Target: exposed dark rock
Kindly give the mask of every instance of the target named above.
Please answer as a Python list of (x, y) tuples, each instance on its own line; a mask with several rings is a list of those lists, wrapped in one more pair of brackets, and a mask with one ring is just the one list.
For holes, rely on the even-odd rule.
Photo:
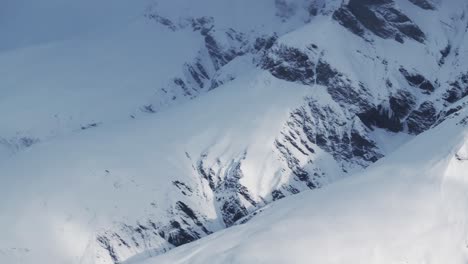
[[(192, 62), (188, 62), (183, 65), (183, 75), (174, 78), (172, 83), (167, 84), (168, 87), (161, 88), (162, 96), (174, 101), (179, 98), (188, 98), (192, 99), (204, 92), (217, 88), (220, 85), (234, 79), (228, 76), (222, 79), (216, 79), (219, 75), (221, 68), (236, 58), (245, 54), (253, 49), (253, 43), (242, 33), (238, 32), (233, 29), (219, 29), (215, 27), (214, 21), (214, 17), (200, 17), (188, 20), (190, 26), (194, 31), (199, 33), (204, 38), (204, 46), (197, 57)], [(186, 25), (182, 25), (179, 27), (186, 27)]]
[[(327, 88), (328, 93), (332, 96), (333, 100), (342, 106), (346, 108), (351, 108), (348, 110), (358, 113), (361, 111), (364, 111), (373, 107), (368, 99), (370, 95), (368, 90), (364, 86), (360, 85), (356, 87), (352, 84), (350, 80), (338, 74), (335, 78), (330, 79)], [(356, 110), (352, 109), (355, 108)]]
[(411, 21), (408, 17), (395, 7), (393, 0), (377, 0), (373, 1), (367, 0), (350, 0), (348, 4), (342, 6), (333, 14), (333, 18), (356, 35), (364, 37), (366, 29), (378, 36), (385, 39), (393, 38), (399, 42), (403, 42), (402, 35), (413, 39), (419, 42), (424, 42), (425, 38), (425, 35), (418, 26)]
[(175, 78), (173, 81), (175, 85), (179, 87), (183, 92), (184, 95), (187, 96), (192, 96), (193, 94), (191, 90), (181, 78)]
[(390, 97), (388, 102), (389, 108), (386, 103), (369, 109), (366, 111), (358, 114), (358, 116), (365, 125), (370, 128), (375, 127), (387, 129), (393, 132), (399, 132), (403, 130), (403, 121), (406, 116), (412, 111), (415, 105), (415, 100), (416, 100), (412, 94), (404, 90), (400, 90)]
[(202, 177), (203, 178), (207, 180), (211, 189), (214, 190), (215, 190), (217, 186), (216, 185), (214, 171), (211, 169), (205, 170), (204, 165), (204, 158), (206, 158), (206, 153), (204, 156), (203, 154), (197, 165), (197, 168), (198, 172)]
[(435, 90), (435, 88), (433, 84), (429, 81), (427, 81), (427, 80), (420, 84), (419, 88), (425, 91), (427, 91), (431, 92)]
[(269, 71), (274, 76), (280, 79), (293, 82), (299, 82), (305, 84), (309, 84), (313, 83), (314, 79), (313, 63), (309, 59), (306, 53), (296, 48), (283, 45), (279, 45), (271, 49), (271, 53), (267, 53), (261, 61), (261, 67)]
[(250, 213), (246, 216), (238, 220), (234, 225), (241, 225), (246, 223), (263, 211), (266, 208), (261, 208), (259, 209), (254, 211)]
[[(205, 227), (206, 218), (200, 215), (183, 202), (179, 200), (175, 205), (172, 214), (171, 220), (166, 223), (156, 223), (151, 220), (147, 220), (144, 222), (137, 222), (134, 226), (123, 223), (118, 225), (117, 231), (105, 231), (97, 236), (97, 241), (102, 248), (106, 251), (114, 263), (120, 263), (126, 255), (124, 252), (142, 252), (150, 250), (155, 254), (160, 254), (165, 252), (175, 246), (179, 246), (193, 241), (212, 233), (212, 232)], [(166, 244), (159, 244), (157, 249), (153, 248), (153, 241), (166, 241)]]
[(365, 161), (375, 162), (382, 156), (372, 155), (372, 150), (376, 148), (376, 146), (375, 142), (363, 137), (361, 134), (354, 130), (352, 131), (351, 132), (351, 145), (353, 146), (352, 151), (353, 155), (357, 157), (362, 157)]
[(439, 113), (437, 121), (434, 125), (434, 126), (438, 125), (449, 118), (459, 116), (461, 110), (467, 107), (468, 107), (468, 102), (465, 102), (465, 103), (451, 107), (445, 110), (444, 110), (440, 113)]
[(173, 181), (173, 183), (180, 191), (181, 189), (182, 194), (187, 195), (189, 195), (193, 193), (193, 192), (192, 188), (191, 188), (184, 183), (179, 181)]
[(236, 161), (231, 161), (226, 167), (222, 167), (220, 160), (213, 166), (217, 167), (216, 172), (213, 167), (205, 168), (205, 160), (208, 154), (202, 155), (198, 163), (197, 169), (202, 178), (207, 179), (210, 187), (212, 189), (216, 202), (219, 207), (224, 224), (229, 227), (241, 218), (250, 213), (246, 206), (242, 201), (247, 201), (252, 208), (256, 208), (258, 204), (251, 196), (247, 188), (240, 183), (240, 179), (243, 178), (243, 173), (241, 167), (241, 162), (245, 158), (246, 152), (243, 157)]
[[(294, 136), (292, 137), (283, 133), (282, 133), (284, 137), (285, 140), (295, 149), (305, 156), (307, 156), (311, 153), (315, 153), (312, 151), (311, 150), (308, 146), (306, 146), (307, 144), (304, 145), (304, 149), (302, 146), (305, 142), (301, 142), (301, 145), (298, 144), (295, 139), (296, 139)], [(291, 135), (293, 135), (292, 133)], [(311, 152), (309, 153), (307, 152)]]
[(219, 76), (214, 76), (211, 80), (211, 84), (209, 89), (210, 91), (217, 88), (225, 83), (236, 79), (235, 78), (234, 76), (227, 76), (223, 78), (225, 79), (218, 79)]
[(276, 41), (278, 37), (275, 35), (271, 36), (266, 36), (257, 38), (254, 45), (255, 50), (259, 51), (262, 50), (270, 50), (276, 42)]
[[(320, 105), (315, 100), (308, 100), (307, 106), (302, 107), (293, 112), (288, 126), (301, 134), (305, 135), (305, 140), (311, 144), (315, 144), (323, 150), (331, 154), (336, 160), (355, 163), (365, 167), (382, 156), (377, 150), (376, 144), (366, 136), (364, 132), (358, 132), (359, 130), (354, 129), (354, 122), (344, 117), (337, 114), (333, 109), (326, 106)], [(314, 176), (309, 175), (309, 180), (317, 186)], [(309, 144), (300, 143), (304, 146)], [(295, 160), (290, 158), (291, 162)]]
[(22, 137), (19, 139), (19, 143), (21, 147), (26, 147), (26, 148), (30, 147), (35, 144), (40, 142), (40, 140), (36, 138), (28, 137)]
[(464, 108), (461, 106), (457, 106), (452, 108), (451, 108), (446, 111), (444, 111), (444, 116), (449, 116), (453, 114), (458, 112)]
[(168, 28), (173, 31), (175, 31), (177, 30), (177, 26), (169, 19), (161, 16), (157, 14), (147, 14), (146, 17), (147, 17), (154, 20), (158, 23), (162, 25), (167, 27)]
[[(219, 70), (223, 66), (237, 57), (242, 55), (246, 52), (245, 48), (233, 47), (223, 47), (219, 44), (214, 36), (210, 32), (206, 32), (205, 37), (205, 45), (209, 53), (211, 59), (213, 63), (215, 70)], [(225, 32), (227, 38), (234, 42), (238, 43), (238, 45), (247, 46), (248, 43), (244, 35), (233, 30), (234, 29), (230, 29)]]
[(427, 92), (433, 92), (435, 89), (434, 85), (428, 80), (425, 77), (418, 73), (411, 73), (409, 72), (405, 69), (401, 67), (399, 70), (400, 72), (405, 78), (410, 85), (421, 89)]
[(95, 128), (99, 126), (99, 123), (93, 122), (95, 123), (89, 123), (91, 124), (84, 125), (80, 127), (82, 131), (83, 130), (86, 130), (91, 128)]
[(238, 220), (248, 215), (248, 210), (243, 206), (239, 200), (232, 197), (231, 197), (227, 199), (226, 199), (223, 204), (221, 208), (223, 220), (226, 225), (227, 226), (231, 226)]
[(182, 211), (189, 217), (193, 220), (196, 221), (198, 221), (198, 219), (192, 209), (186, 205), (186, 204), (181, 201), (178, 201), (176, 204), (177, 208)]
[[(249, 43), (248, 39), (243, 34), (231, 29), (218, 33), (214, 27), (214, 23), (213, 18), (207, 17), (197, 18), (192, 20), (192, 26), (195, 31), (199, 31), (204, 36), (205, 48), (209, 55), (209, 60), (205, 60), (201, 58), (197, 58), (195, 62), (183, 65), (186, 69), (185, 82), (180, 78), (175, 80), (180, 80), (176, 84), (183, 91), (185, 96), (192, 98), (198, 95), (202, 89), (211, 90), (216, 88), (229, 79), (220, 80), (216, 80), (217, 72), (224, 66), (236, 58), (243, 55), (248, 52), (251, 48), (252, 43)], [(228, 45), (220, 43), (229, 43)]]
[(442, 56), (445, 57), (446, 57), (450, 54), (451, 50), (451, 46), (449, 43), (444, 49), (440, 51)]
[(109, 254), (109, 255), (114, 263), (118, 263), (119, 261), (119, 259), (113, 248), (110, 243), (109, 238), (108, 238), (104, 236), (99, 236), (98, 235), (97, 240), (100, 246), (104, 248)]
[(318, 60), (317, 66), (315, 70), (316, 82), (321, 85), (326, 86), (329, 93), (332, 97), (334, 101), (345, 107), (352, 105), (360, 109), (368, 109), (372, 107), (367, 99), (370, 95), (368, 90), (363, 85), (359, 85), (357, 88), (353, 86), (350, 80), (333, 68), (326, 62), (322, 60)]
[(412, 85), (417, 86), (424, 82), (426, 80), (422, 75), (418, 74), (411, 74), (406, 70), (404, 68), (400, 68), (399, 70), (400, 72), (405, 78), (408, 82), (408, 83)]
[(272, 197), (274, 202), (275, 201), (283, 198), (286, 196), (279, 190), (275, 190), (272, 193)]
[(440, 51), (441, 55), (441, 59), (439, 60), (439, 64), (440, 66), (444, 64), (445, 64), (445, 60), (448, 56), (450, 53), (452, 48), (450, 44), (448, 44), (444, 49)]
[(148, 104), (150, 105), (144, 105), (141, 110), (144, 112), (149, 113), (156, 113), (156, 111), (154, 109), (152, 104)]
[(457, 123), (457, 125), (466, 126), (468, 126), (468, 116), (464, 117), (461, 121)]
[(413, 134), (419, 134), (430, 128), (433, 124), (434, 125), (437, 119), (437, 113), (435, 108), (432, 102), (427, 101), (420, 105), (420, 106), (417, 110), (412, 112), (406, 120), (409, 132)]
[(292, 194), (298, 194), (300, 191), (292, 186), (286, 186), (285, 189)]
[(206, 71), (203, 66), (199, 63), (194, 64), (196, 65), (185, 64), (185, 68), (187, 69), (190, 78), (195, 81), (195, 84), (197, 84), (198, 88), (204, 88), (205, 86), (205, 82), (209, 81), (209, 77)]
[(435, 8), (434, 4), (429, 1), (431, 0), (408, 0), (412, 3), (417, 6), (418, 6), (423, 9), (430, 10), (434, 10)]
[(385, 38), (392, 38), (395, 34), (395, 29), (391, 27), (380, 14), (374, 11), (380, 5), (387, 5), (392, 3), (392, 1), (376, 1), (374, 2), (370, 1), (354, 0), (350, 0), (347, 6), (349, 10), (357, 19), (363, 26), (378, 36)]
[(400, 120), (397, 116), (392, 114), (388, 109), (383, 107), (379, 105), (378, 107), (370, 109), (365, 112), (357, 114), (358, 116), (363, 123), (370, 128), (374, 127), (383, 128), (387, 129), (393, 132), (398, 132), (402, 130), (403, 126)]
[(177, 209), (183, 212), (184, 215), (188, 217), (198, 226), (202, 229), (205, 234), (210, 234), (211, 232), (207, 229), (194, 211), (187, 205), (183, 202), (182, 201), (178, 201), (176, 204), (176, 209)]
[(389, 101), (390, 107), (394, 116), (400, 120), (406, 117), (415, 106), (416, 102), (416, 98), (410, 93), (406, 91), (402, 90), (399, 90), (398, 92), (391, 96), (390, 97)]
[(332, 69), (330, 65), (324, 61), (320, 60), (318, 63), (316, 70), (316, 76), (317, 84), (324, 85), (324, 86), (331, 85), (333, 81), (333, 77), (334, 78), (338, 76), (341, 76), (336, 70)]
[(196, 31), (200, 31), (202, 35), (204, 35), (211, 30), (214, 26), (214, 18), (205, 16), (206, 17), (193, 18), (191, 21), (191, 25), (193, 30)]
[(343, 8), (343, 7), (336, 10), (333, 14), (333, 19), (349, 30), (353, 33), (359, 36), (364, 37), (365, 33), (365, 29), (361, 23), (348, 8)]
[(314, 16), (318, 15), (319, 11), (319, 8), (315, 5), (313, 4), (315, 3), (311, 3), (308, 8), (309, 9), (307, 9), (310, 16)]
[(296, 158), (286, 146), (277, 140), (275, 142), (275, 146), (277, 149), (281, 154), (287, 163), (288, 166), (291, 170), (294, 175), (299, 181), (304, 182), (307, 187), (311, 189), (314, 189), (318, 187), (318, 184), (314, 183), (314, 180), (308, 172), (304, 170), (300, 164), (299, 160)]
[[(395, 23), (394, 26), (402, 33), (408, 37), (409, 37), (421, 43), (425, 41), (426, 36), (418, 26), (412, 23), (406, 22), (403, 22), (399, 23)], [(396, 34), (395, 38), (399, 37), (399, 34)], [(404, 41), (398, 41), (401, 43)]]
[(172, 230), (170, 232), (168, 236), (167, 241), (171, 244), (175, 246), (180, 246), (194, 241), (200, 238), (199, 234), (187, 231), (187, 230), (182, 229), (180, 223), (176, 221), (171, 221)]
[(443, 96), (444, 100), (445, 100), (450, 103), (454, 103), (467, 96), (468, 96), (468, 73), (466, 73), (461, 75), (458, 79), (450, 84), (450, 88), (448, 90)]

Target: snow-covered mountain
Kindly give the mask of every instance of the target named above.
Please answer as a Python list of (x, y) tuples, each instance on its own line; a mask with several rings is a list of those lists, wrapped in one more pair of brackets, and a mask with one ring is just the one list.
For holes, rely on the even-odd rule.
[[(447, 237), (463, 229), (464, 213), (450, 216), (463, 208), (463, 177), (466, 172), (464, 141), (468, 87), (468, 3), (463, 0), (331, 0), (220, 0), (58, 1), (8, 0), (0, 4), (0, 30), (6, 40), (0, 44), (0, 168), (1, 176), (0, 229), (0, 263), (78, 263), (82, 264), (139, 263), (207, 262), (223, 252), (218, 262), (308, 262), (306, 248), (317, 248), (315, 262), (341, 263), (350, 257), (363, 262), (419, 261)], [(389, 245), (408, 250), (407, 244), (385, 242), (400, 226), (406, 235), (400, 239), (423, 244), (412, 252), (383, 249)], [(288, 254), (263, 256), (275, 246), (265, 240), (277, 241), (281, 250), (289, 243)], [(147, 259), (209, 235), (207, 239), (170, 252), (158, 259)], [(454, 263), (462, 259), (463, 249), (454, 251)], [(447, 251), (459, 245), (464, 238), (447, 244)], [(434, 253), (433, 262), (448, 255)], [(342, 254), (334, 255), (338, 248), (347, 248)], [(349, 236), (337, 236), (350, 229)]]
[(468, 113), (465, 109), (458, 116), (421, 135), (396, 151), (372, 165), (364, 172), (316, 191), (306, 192), (273, 204), (248, 223), (225, 230), (152, 259), (139, 262), (136, 258), (125, 263), (159, 264), (164, 263), (365, 263), (465, 263), (468, 257), (467, 240), (468, 156)]

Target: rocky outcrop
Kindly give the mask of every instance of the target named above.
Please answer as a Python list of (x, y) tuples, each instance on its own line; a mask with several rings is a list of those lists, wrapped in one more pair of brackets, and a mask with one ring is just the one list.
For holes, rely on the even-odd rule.
[(353, 33), (361, 37), (364, 37), (366, 32), (365, 28), (362, 24), (356, 17), (348, 8), (342, 7), (334, 12), (333, 17), (334, 21), (335, 20), (344, 27), (351, 31)]
[(261, 62), (261, 67), (269, 71), (274, 76), (280, 79), (293, 82), (299, 82), (303, 84), (310, 84), (314, 82), (314, 70), (313, 72), (314, 65), (309, 59), (308, 55), (296, 48), (283, 45), (279, 45), (273, 47), (263, 58)]
[(159, 111), (161, 107), (165, 107), (181, 100), (192, 99), (208, 91), (213, 89), (226, 82), (233, 80), (236, 76), (230, 76), (229, 78), (219, 79), (219, 73), (225, 65), (229, 63), (238, 57), (244, 55), (252, 50), (255, 43), (243, 33), (230, 28), (226, 29), (217, 28), (213, 17), (208, 17), (187, 18), (177, 23), (159, 15), (156, 11), (152, 10), (145, 16), (149, 19), (153, 20), (172, 31), (190, 31), (198, 33), (202, 36), (204, 44), (198, 55), (193, 61), (185, 63), (182, 70), (183, 74), (172, 78), (165, 86), (159, 88), (155, 96), (155, 101), (150, 104), (152, 112), (145, 111), (145, 106), (142, 107), (142, 111), (148, 113), (155, 113)]
[(404, 77), (408, 83), (408, 84), (412, 86), (420, 89), (426, 93), (429, 93), (434, 91), (435, 89), (434, 85), (427, 79), (425, 77), (418, 73), (414, 72), (411, 73), (407, 70), (401, 67), (399, 70), (400, 72)]
[(288, 124), (291, 138), (296, 138), (296, 144), (305, 152), (314, 153), (314, 148), (318, 148), (332, 155), (334, 159), (341, 163), (345, 163), (344, 168), (354, 165), (365, 167), (382, 157), (375, 143), (367, 135), (369, 132), (358, 119), (353, 118), (351, 113), (345, 110), (322, 104), (316, 100), (308, 97), (307, 104), (293, 112), (290, 120)]
[(427, 101), (422, 103), (417, 110), (413, 111), (407, 119), (408, 130), (410, 133), (417, 134), (421, 133), (428, 129), (433, 125), (434, 125), (437, 119), (437, 111), (432, 102)]
[(433, 10), (435, 9), (435, 5), (429, 0), (409, 0), (410, 2), (419, 7), (426, 10)]
[(421, 30), (413, 21), (401, 11), (395, 7), (393, 0), (379, 0), (375, 1), (367, 0), (351, 0), (346, 4), (339, 8), (333, 15), (334, 19), (343, 26), (358, 36), (364, 37), (367, 30), (380, 37), (386, 39), (394, 39), (399, 42), (404, 43), (404, 37), (413, 39), (419, 42), (424, 42), (425, 38), (425, 34)]
[(248, 153), (244, 153), (244, 155), (237, 160), (231, 160), (228, 164), (224, 164), (219, 160), (208, 168), (205, 162), (208, 154), (202, 155), (197, 164), (197, 170), (201, 177), (207, 180), (214, 196), (214, 199), (219, 210), (224, 225), (228, 227), (233, 225), (238, 220), (248, 215), (252, 208), (256, 208), (259, 204), (251, 195), (248, 189), (239, 182), (243, 177), (243, 173), (241, 167), (242, 162)]
[(167, 223), (155, 222), (151, 219), (144, 220), (132, 225), (124, 223), (117, 223), (115, 228), (111, 230), (103, 231), (98, 234), (96, 240), (98, 244), (104, 252), (101, 255), (102, 259), (108, 257), (114, 263), (119, 263), (133, 256), (143, 252), (149, 256), (154, 256), (165, 252), (173, 248), (196, 240), (211, 233), (205, 225), (207, 222), (206, 217), (195, 211), (182, 201), (177, 201), (169, 213), (171, 219)]
[(456, 81), (450, 83), (450, 87), (447, 91), (443, 96), (444, 100), (445, 100), (449, 103), (454, 103), (467, 96), (468, 96), (468, 73), (465, 73), (458, 77)]
[(366, 111), (359, 113), (358, 115), (361, 120), (366, 126), (371, 128), (374, 127), (383, 128), (393, 132), (400, 132), (404, 130), (405, 125), (404, 125), (406, 117), (413, 111), (416, 104), (416, 99), (410, 92), (403, 90), (398, 90), (397, 92), (390, 96), (388, 100), (377, 106), (371, 108)]

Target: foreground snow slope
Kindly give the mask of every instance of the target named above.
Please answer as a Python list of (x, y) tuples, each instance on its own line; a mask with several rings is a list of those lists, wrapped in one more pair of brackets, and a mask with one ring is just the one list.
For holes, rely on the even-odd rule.
[(445, 122), (432, 130), (421, 135), (392, 154), (381, 160), (361, 174), (319, 190), (300, 194), (275, 203), (245, 225), (237, 226), (176, 249), (164, 255), (146, 261), (133, 263), (155, 264), (168, 263), (174, 264), (191, 263), (380, 263), (465, 263), (468, 259), (468, 204), (468, 130), (466, 112), (464, 122), (458, 117)]

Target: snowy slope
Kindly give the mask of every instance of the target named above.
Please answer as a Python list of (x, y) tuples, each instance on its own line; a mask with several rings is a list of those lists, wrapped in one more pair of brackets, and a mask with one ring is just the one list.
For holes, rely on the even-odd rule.
[(92, 1), (5, 1), (0, 26), (9, 40), (0, 45), (0, 194), (0, 263), (53, 263), (108, 264), (158, 255), (228, 227), (247, 222), (272, 202), (306, 190), (315, 190), (364, 170), (402, 145), (445, 120), (456, 116), (467, 107), (468, 83), (467, 4), (461, 0), (435, 2), (427, 0), (332, 1), (284, 0), (216, 0)]
[(160, 263), (427, 263), (466, 263), (468, 258), (467, 241), (467, 193), (468, 183), (467, 179), (468, 163), (466, 155), (468, 146), (467, 121), (468, 116), (465, 110), (460, 117), (444, 122), (438, 127), (421, 135), (390, 155), (376, 163), (363, 173), (316, 191), (308, 192), (279, 201), (266, 209), (247, 224), (231, 228), (177, 249), (159, 257), (140, 262), (126, 262), (147, 264)]
[[(284, 82), (277, 81), (266, 76), (262, 78), (254, 76), (235, 86), (225, 87), (195, 102), (185, 105), (159, 116), (135, 121), (130, 125), (124, 124), (100, 128), (71, 137), (45, 143), (19, 154), (12, 160), (2, 165), (3, 171), (2, 197), (13, 203), (2, 203), (2, 226), (17, 226), (8, 237), (5, 233), (1, 242), (13, 247), (17, 242), (29, 248), (42, 241), (43, 245), (53, 249), (56, 243), (63, 244), (53, 250), (60, 252), (64, 242), (75, 236), (69, 247), (74, 247), (73, 257), (80, 257), (89, 241), (94, 241), (96, 229), (104, 228), (116, 221), (136, 225), (138, 220), (148, 223), (144, 216), (150, 216), (153, 222), (168, 222), (166, 211), (179, 200), (184, 201), (207, 218), (208, 224), (221, 225), (213, 208), (212, 194), (195, 169), (198, 159), (206, 152), (214, 153), (222, 161), (237, 157), (242, 157), (247, 149), (255, 156), (249, 162), (261, 162), (270, 155), (269, 149), (262, 146), (273, 142), (275, 134), (270, 131), (279, 131), (288, 116), (288, 109), (299, 103), (307, 88), (293, 87)], [(178, 179), (186, 189), (192, 189), (186, 198), (174, 184)], [(236, 111), (239, 102), (243, 102), (243, 111)], [(43, 234), (34, 231), (37, 225), (41, 225)], [(63, 229), (56, 237), (50, 231)], [(35, 235), (22, 238), (21, 233)], [(75, 231), (74, 226), (86, 229)], [(16, 222), (19, 216), (24, 222)], [(289, 93), (292, 88), (296, 93)]]
[[(216, 27), (216, 40), (227, 47), (217, 46), (220, 50), (208, 49), (203, 30), (212, 27), (212, 18), (189, 14), (176, 20), (177, 30), (164, 24), (153, 11), (151, 1), (110, 1), (106, 0), (92, 1), (63, 1), (49, 0), (39, 3), (29, 0), (3, 2), (5, 15), (0, 22), (0, 30), (6, 34), (4, 38), (8, 40), (0, 50), (0, 83), (2, 95), (0, 106), (3, 125), (0, 132), (1, 146), (4, 157), (32, 144), (76, 131), (108, 123), (123, 121), (157, 111), (183, 97), (191, 98), (215, 85), (210, 83), (219, 68), (237, 56), (248, 44), (248, 36), (239, 35), (233, 40), (228, 38), (229, 28), (222, 25)], [(253, 11), (268, 6), (273, 12), (252, 21), (256, 24), (278, 24), (273, 4), (263, 0)], [(208, 1), (198, 7), (208, 11), (212, 3)], [(220, 76), (217, 83), (225, 81)], [(231, 55), (230, 44), (235, 53)], [(225, 16), (221, 12), (216, 18)]]

